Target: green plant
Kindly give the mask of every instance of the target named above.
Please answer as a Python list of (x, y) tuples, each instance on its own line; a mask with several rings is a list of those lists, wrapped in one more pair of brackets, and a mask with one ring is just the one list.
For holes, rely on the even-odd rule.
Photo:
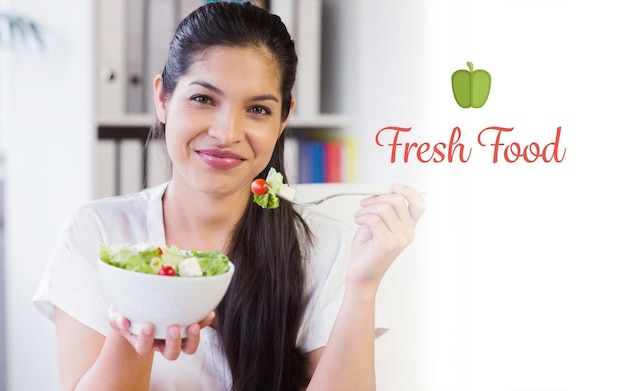
[(25, 42), (33, 38), (40, 48), (44, 48), (44, 43), (42, 31), (40, 25), (32, 19), (23, 16), (0, 12), (0, 46), (7, 42), (13, 44), (17, 43), (19, 41)]

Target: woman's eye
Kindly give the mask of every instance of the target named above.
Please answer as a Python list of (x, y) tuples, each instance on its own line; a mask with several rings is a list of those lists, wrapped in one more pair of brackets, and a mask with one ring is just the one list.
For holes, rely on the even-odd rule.
[(271, 114), (271, 112), (267, 107), (261, 106), (254, 106), (250, 108), (250, 112), (257, 115), (266, 116)]
[(203, 95), (195, 95), (191, 97), (191, 100), (200, 103), (213, 103), (213, 101), (209, 96)]

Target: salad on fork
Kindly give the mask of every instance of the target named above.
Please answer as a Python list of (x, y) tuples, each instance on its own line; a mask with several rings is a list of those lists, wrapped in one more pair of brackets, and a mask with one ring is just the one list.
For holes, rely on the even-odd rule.
[(274, 209), (278, 207), (280, 203), (279, 197), (285, 200), (293, 202), (295, 200), (296, 190), (284, 183), (284, 176), (273, 167), (271, 167), (266, 178), (266, 179), (259, 178), (254, 180), (251, 185), (251, 190), (253, 194), (253, 200), (255, 203), (263, 208), (270, 209)]
[(251, 185), (251, 190), (253, 194), (253, 201), (263, 208), (272, 209), (277, 208), (280, 203), (280, 199), (290, 202), (297, 205), (309, 206), (318, 205), (330, 199), (340, 196), (370, 196), (379, 195), (379, 193), (372, 193), (354, 192), (338, 193), (329, 195), (317, 200), (311, 201), (296, 201), (296, 189), (283, 183), (284, 176), (272, 167), (269, 171), (266, 179), (258, 178), (253, 181)]

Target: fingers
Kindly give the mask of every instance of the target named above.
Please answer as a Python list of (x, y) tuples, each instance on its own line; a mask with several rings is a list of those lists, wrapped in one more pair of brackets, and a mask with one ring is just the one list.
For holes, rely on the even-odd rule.
[(186, 330), (186, 334), (187, 334), (186, 338), (182, 340), (182, 344), (181, 348), (182, 352), (187, 353), (185, 354), (190, 354), (194, 353), (197, 349), (200, 341), (200, 330), (201, 328), (199, 324), (193, 324), (188, 326)]
[(210, 325), (216, 318), (216, 312), (212, 311), (209, 315), (198, 323), (188, 326), (187, 331), (187, 336), (182, 342), (182, 351), (187, 354), (191, 354), (195, 352), (199, 346), (200, 338), (200, 330), (205, 327)]
[(373, 235), (382, 241), (386, 247), (405, 246), (413, 240), (415, 232), (415, 226), (425, 211), (426, 203), (421, 193), (411, 187), (398, 184), (392, 184), (388, 193), (367, 198), (361, 201), (362, 208), (355, 213), (355, 222), (360, 225), (369, 227)]
[[(388, 193), (363, 199), (360, 204), (364, 207), (379, 204), (387, 204), (392, 205), (396, 215), (402, 223), (407, 224), (411, 222), (415, 225), (423, 214), (426, 208), (426, 202), (422, 194), (413, 188), (408, 186), (397, 184), (392, 184)], [(385, 214), (385, 209), (378, 209), (377, 212)], [(361, 210), (360, 213), (368, 213), (368, 211)]]
[(406, 200), (408, 204), (408, 208), (412, 218), (415, 223), (417, 223), (425, 211), (426, 209), (426, 203), (425, 199), (422, 194), (412, 187), (399, 184), (392, 184), (389, 191), (394, 194), (399, 194), (403, 196)]
[(141, 355), (147, 355), (154, 351), (159, 351), (167, 360), (174, 360), (178, 358), (182, 352), (189, 354), (195, 353), (199, 345), (200, 339), (200, 329), (211, 324), (217, 316), (214, 311), (198, 323), (193, 324), (187, 327), (186, 332), (186, 338), (182, 339), (180, 327), (176, 325), (169, 327), (165, 339), (155, 339), (155, 329), (152, 324), (146, 323), (142, 325), (138, 334), (133, 334), (130, 330), (130, 321), (124, 317), (111, 305), (108, 312), (108, 318), (111, 328), (122, 334), (134, 348), (137, 353)]
[(154, 335), (154, 327), (151, 323), (146, 323), (141, 326), (140, 332), (138, 335), (134, 336), (129, 339), (133, 345), (138, 354), (143, 355), (147, 355), (153, 351), (155, 342)]
[(202, 328), (208, 326), (215, 320), (216, 316), (216, 312), (214, 311), (212, 311), (208, 316), (199, 322), (199, 328)]
[[(111, 328), (123, 335), (139, 355), (145, 356), (155, 351), (159, 351), (167, 360), (174, 360), (179, 357), (181, 351), (190, 354), (196, 352), (199, 342), (199, 334), (200, 326), (196, 324), (188, 327), (188, 336), (184, 344), (181, 335), (179, 326), (171, 326), (168, 330), (165, 340), (155, 339), (155, 329), (153, 325), (149, 323), (143, 324), (136, 335), (130, 331), (130, 321), (117, 312), (117, 310), (111, 306), (108, 312), (108, 318)], [(214, 319), (214, 316), (209, 319)]]
[(159, 350), (165, 359), (174, 360), (178, 358), (182, 350), (182, 339), (179, 326), (175, 325), (176, 326), (170, 326), (167, 331), (166, 338), (163, 344), (159, 346)]
[(121, 331), (123, 332), (128, 330), (130, 326), (130, 322), (125, 318), (111, 305), (108, 309), (108, 318), (109, 324), (111, 328), (117, 331)]
[(403, 199), (399, 196), (386, 197), (386, 202), (380, 195), (378, 201), (370, 201), (361, 209), (355, 213), (355, 222), (360, 225), (367, 225), (376, 235), (385, 237), (393, 234), (397, 235), (405, 232), (413, 232), (415, 224), (410, 215)]

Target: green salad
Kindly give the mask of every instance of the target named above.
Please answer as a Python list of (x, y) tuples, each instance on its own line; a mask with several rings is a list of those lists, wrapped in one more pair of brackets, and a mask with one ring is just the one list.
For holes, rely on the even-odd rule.
[(229, 260), (226, 255), (218, 251), (205, 252), (186, 250), (182, 250), (175, 246), (140, 244), (116, 244), (101, 244), (99, 249), (100, 259), (104, 262), (114, 266), (133, 271), (150, 274), (187, 277), (211, 276), (226, 273), (229, 269)]

